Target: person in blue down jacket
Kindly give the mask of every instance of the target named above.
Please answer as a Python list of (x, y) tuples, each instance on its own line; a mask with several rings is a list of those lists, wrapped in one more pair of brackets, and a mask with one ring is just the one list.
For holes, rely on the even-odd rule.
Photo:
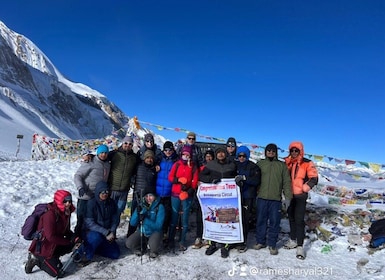
[(120, 218), (116, 202), (112, 199), (109, 196), (108, 186), (106, 182), (102, 181), (96, 185), (95, 192), (95, 197), (88, 202), (87, 207), (87, 211), (84, 222), (85, 224), (85, 231), (83, 236), (85, 236), (84, 243), (78, 251), (78, 255), (74, 260), (75, 262), (79, 262), (86, 264), (90, 262), (95, 254), (112, 259), (118, 259), (120, 255), (120, 249), (115, 240), (116, 238), (116, 231), (120, 221)]
[(160, 202), (160, 198), (155, 195), (155, 193), (147, 192), (142, 200), (138, 205), (133, 214), (130, 220), (130, 224), (138, 229), (126, 240), (126, 247), (133, 251), (136, 255), (140, 256), (146, 253), (148, 244), (150, 250), (149, 257), (152, 258), (157, 258), (162, 247), (163, 230), (163, 226), (165, 215), (165, 211), (164, 207)]

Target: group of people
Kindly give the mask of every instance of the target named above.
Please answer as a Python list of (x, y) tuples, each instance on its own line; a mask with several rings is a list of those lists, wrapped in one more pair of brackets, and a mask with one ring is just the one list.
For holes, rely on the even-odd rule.
[[(70, 229), (70, 217), (75, 208), (72, 204), (72, 196), (67, 190), (58, 190), (54, 195), (54, 200), (39, 222), (38, 229), (43, 229), (41, 239), (32, 241), (25, 269), (26, 273), (31, 273), (35, 265), (53, 276), (60, 276), (62, 265), (60, 259), (62, 255), (69, 253), (76, 244), (80, 244), (73, 260), (85, 265), (92, 261), (95, 254), (114, 259), (120, 258), (120, 250), (116, 240), (116, 232), (120, 222), (120, 216), (125, 209), (130, 188), (133, 188), (133, 199), (131, 205), (131, 214), (125, 246), (139, 256), (148, 253), (150, 258), (156, 258), (164, 246), (167, 249), (184, 251), (188, 248), (187, 235), (192, 204), (196, 206), (196, 238), (192, 248), (197, 249), (204, 246), (202, 213), (197, 198), (197, 193), (200, 183), (217, 183), (226, 178), (233, 178), (240, 189), (242, 212), (242, 225), (244, 242), (237, 244), (219, 244), (209, 240), (205, 254), (210, 255), (220, 248), (222, 258), (228, 257), (230, 249), (237, 248), (240, 253), (247, 251), (247, 238), (252, 217), (252, 209), (256, 209), (256, 244), (252, 247), (257, 250), (268, 247), (272, 255), (278, 254), (277, 244), (280, 227), (282, 194), (290, 203), (288, 210), (290, 225), (290, 239), (284, 246), (289, 249), (297, 248), (297, 257), (303, 259), (305, 255), (303, 244), (305, 233), (304, 217), (306, 208), (307, 193), (318, 181), (318, 173), (311, 160), (304, 158), (304, 151), (302, 142), (294, 142), (289, 145), (290, 154), (282, 161), (278, 159), (278, 147), (274, 144), (268, 144), (265, 149), (265, 158), (255, 163), (250, 160), (250, 150), (245, 146), (237, 146), (235, 138), (229, 137), (225, 147), (221, 146), (214, 151), (209, 149), (203, 153), (196, 143), (196, 133), (189, 132), (185, 143), (177, 148), (171, 141), (166, 141), (161, 149), (156, 145), (152, 133), (147, 133), (144, 137), (144, 145), (135, 153), (133, 149), (133, 139), (129, 136), (125, 136), (120, 147), (112, 151), (105, 145), (100, 145), (96, 151), (96, 155), (87, 155), (73, 178), (78, 192), (76, 212), (78, 221), (73, 232)], [(180, 235), (176, 244), (176, 234), (177, 230)]]

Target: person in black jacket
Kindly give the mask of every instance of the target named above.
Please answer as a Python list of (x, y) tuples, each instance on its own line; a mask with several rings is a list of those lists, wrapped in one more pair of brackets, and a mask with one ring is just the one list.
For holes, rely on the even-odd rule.
[(239, 252), (244, 253), (247, 249), (247, 238), (248, 234), (251, 215), (250, 215), (253, 208), (255, 204), (257, 193), (257, 188), (260, 183), (261, 179), (261, 173), (260, 169), (257, 164), (249, 160), (250, 156), (250, 150), (245, 146), (241, 146), (237, 148), (236, 158), (236, 162), (238, 175), (235, 178), (236, 183), (240, 188), (241, 192), (242, 210), (242, 223), (244, 239), (244, 243), (238, 245), (237, 247)]
[[(219, 182), (224, 178), (234, 178), (237, 174), (237, 168), (234, 162), (228, 160), (226, 150), (224, 147), (220, 147), (215, 150), (216, 159), (208, 162), (204, 169), (199, 173), (199, 181), (206, 183), (213, 183), (215, 184)], [(213, 241), (209, 241), (209, 247), (204, 254), (211, 255), (218, 250), (217, 244)], [(229, 256), (230, 244), (223, 244), (221, 251), (221, 256), (226, 259)]]
[(101, 181), (96, 185), (95, 192), (95, 197), (88, 202), (87, 206), (87, 210), (84, 222), (86, 229), (84, 235), (85, 237), (83, 245), (79, 248), (74, 260), (76, 262), (80, 262), (86, 264), (91, 261), (95, 253), (107, 258), (116, 259), (120, 258), (120, 249), (115, 240), (116, 238), (116, 232), (120, 219), (117, 206), (114, 200), (109, 197), (108, 187), (106, 182)]

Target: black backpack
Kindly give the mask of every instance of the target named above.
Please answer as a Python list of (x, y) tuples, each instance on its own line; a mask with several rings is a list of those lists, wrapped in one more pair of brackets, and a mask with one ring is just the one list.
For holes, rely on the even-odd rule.
[(42, 203), (36, 205), (34, 210), (26, 219), (21, 229), (21, 233), (26, 240), (40, 239), (39, 238), (39, 234), (37, 231), (38, 224), (41, 216), (47, 211), (49, 203)]

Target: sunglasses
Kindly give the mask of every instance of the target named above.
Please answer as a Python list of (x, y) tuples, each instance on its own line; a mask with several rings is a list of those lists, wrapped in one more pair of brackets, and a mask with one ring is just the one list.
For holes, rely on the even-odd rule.
[(170, 149), (166, 148), (168, 149), (164, 149), (165, 152), (172, 152), (174, 150)]
[(234, 149), (235, 145), (231, 144), (228, 144), (227, 147), (233, 147)]
[(126, 145), (132, 145), (132, 143), (126, 142), (123, 143)]
[(195, 140), (195, 138), (191, 137), (186, 138), (189, 140)]
[(107, 190), (105, 190), (100, 193), (102, 194), (109, 194), (109, 191)]
[(244, 154), (239, 154), (238, 157), (240, 158), (241, 157), (246, 158), (246, 155)]
[(270, 152), (276, 153), (276, 150), (272, 149), (269, 149), (265, 151)]
[(64, 201), (63, 199), (63, 204), (68, 203), (72, 203), (72, 200), (70, 199), (65, 199)]
[(295, 153), (299, 153), (300, 151), (300, 150), (296, 148), (294, 148), (290, 149), (290, 152), (293, 153), (294, 152)]

